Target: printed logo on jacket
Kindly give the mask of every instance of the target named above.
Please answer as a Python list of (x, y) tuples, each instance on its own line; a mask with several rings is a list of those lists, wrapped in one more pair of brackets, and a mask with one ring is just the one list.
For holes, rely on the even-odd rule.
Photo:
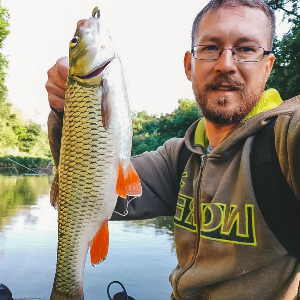
[[(252, 204), (231, 205), (222, 203), (201, 203), (200, 212), (200, 236), (203, 238), (222, 242), (255, 246), (257, 245), (255, 232), (255, 228), (254, 205)], [(195, 220), (194, 203), (194, 198), (179, 193), (176, 213), (174, 220), (175, 225), (193, 232), (198, 232), (197, 224)], [(183, 178), (187, 178), (187, 174), (183, 174)], [(183, 187), (185, 183), (181, 182), (181, 187)]]

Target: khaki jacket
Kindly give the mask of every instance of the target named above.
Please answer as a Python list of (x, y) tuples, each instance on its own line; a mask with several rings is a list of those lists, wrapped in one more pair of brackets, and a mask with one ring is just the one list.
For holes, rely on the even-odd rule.
[[(211, 299), (215, 300), (234, 299), (247, 299), (286, 300), (297, 299), (300, 277), (300, 264), (298, 260), (289, 255), (267, 226), (257, 204), (251, 182), (250, 163), (250, 153), (255, 134), (266, 125), (271, 117), (278, 116), (275, 128), (275, 142), (280, 164), (288, 183), (300, 201), (300, 95), (281, 104), (275, 108), (258, 113), (241, 122), (225, 140), (209, 154), (205, 156), (205, 145), (196, 143), (195, 133), (199, 131), (199, 121), (192, 125), (187, 132), (184, 139), (171, 139), (156, 151), (147, 153), (131, 158), (142, 182), (143, 195), (130, 203), (127, 216), (113, 215), (112, 219), (142, 219), (160, 216), (174, 216), (176, 249), (178, 264), (170, 276), (174, 299)], [(62, 120), (52, 111), (49, 117), (49, 139), (54, 158), (58, 163), (61, 126)], [(178, 170), (180, 153), (185, 142), (192, 154), (181, 177)], [(123, 212), (126, 206), (124, 199), (119, 199), (116, 210)]]

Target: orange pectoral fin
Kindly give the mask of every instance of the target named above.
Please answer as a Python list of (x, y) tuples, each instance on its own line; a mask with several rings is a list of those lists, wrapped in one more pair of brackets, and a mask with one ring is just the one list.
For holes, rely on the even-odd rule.
[(137, 197), (142, 195), (142, 188), (139, 177), (137, 173), (132, 164), (131, 164), (127, 167), (126, 172), (125, 180), (126, 190), (126, 194), (130, 196), (135, 196)]
[(90, 254), (91, 258), (91, 262), (94, 266), (101, 262), (106, 258), (108, 251), (109, 241), (108, 222), (106, 219), (102, 224), (100, 228), (94, 237), (91, 245)]
[(118, 165), (118, 174), (116, 186), (116, 193), (120, 196), (125, 199), (127, 198), (126, 189), (125, 180), (124, 176), (123, 167), (121, 162), (119, 162)]

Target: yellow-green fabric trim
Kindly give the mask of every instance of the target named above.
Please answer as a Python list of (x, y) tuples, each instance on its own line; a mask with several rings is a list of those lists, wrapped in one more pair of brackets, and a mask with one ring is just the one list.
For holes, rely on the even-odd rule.
[[(283, 102), (283, 101), (280, 96), (280, 95), (276, 89), (268, 89), (268, 90), (264, 92), (261, 98), (254, 107), (251, 111), (244, 119), (245, 120), (262, 112), (270, 110), (275, 108)], [(206, 133), (204, 117), (199, 122), (196, 128), (194, 139), (194, 143), (197, 145), (202, 145), (205, 149), (208, 147), (209, 143)]]
[(251, 111), (244, 119), (245, 120), (262, 112), (270, 110), (275, 108), (280, 105), (283, 101), (280, 96), (279, 92), (275, 89), (268, 89), (268, 90), (264, 92), (261, 98)]
[(196, 128), (194, 139), (195, 146), (196, 145), (202, 145), (204, 148), (205, 149), (208, 147), (209, 143), (206, 133), (205, 125), (205, 121), (203, 117), (199, 122)]

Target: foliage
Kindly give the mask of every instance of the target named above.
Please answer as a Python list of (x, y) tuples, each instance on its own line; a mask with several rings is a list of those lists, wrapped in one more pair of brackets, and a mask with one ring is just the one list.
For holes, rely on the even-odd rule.
[(199, 114), (196, 103), (190, 100), (178, 100), (179, 107), (170, 114), (166, 114), (159, 117), (151, 116), (144, 112), (133, 114), (133, 124), (134, 132), (132, 146), (132, 155), (137, 155), (147, 151), (155, 150), (167, 140), (173, 137), (177, 137), (179, 138), (183, 137), (186, 131), (191, 124), (199, 118)]
[[(8, 64), (7, 60), (5, 58), (1, 52), (0, 55), (0, 109), (2, 104), (3, 105), (6, 99), (6, 95), (7, 89), (4, 82), (5, 82), (5, 69), (7, 68)], [(1, 50), (3, 46), (3, 42), (6, 38), (9, 33), (8, 27), (9, 25), (8, 19), (9, 21), (9, 15), (8, 11), (4, 8), (1, 7), (1, 1), (0, 4), (0, 48)], [(0, 118), (2, 117), (0, 113)]]
[(29, 123), (24, 125), (23, 128), (21, 127), (18, 134), (18, 138), (19, 144), (18, 142), (18, 147), (21, 152), (24, 152), (29, 153), (29, 152), (37, 142), (42, 133), (41, 126), (30, 121)]
[(300, 17), (299, 13), (300, 9), (299, 3), (295, 0), (291, 1), (283, 0), (270, 0), (266, 2), (275, 10), (282, 10), (284, 13), (284, 18), (287, 19), (292, 28), (283, 36), (282, 40), (275, 39), (273, 49), (276, 58), (273, 70), (268, 82), (267, 87), (274, 87), (279, 91), (283, 99), (288, 99), (300, 94), (300, 77), (299, 73), (300, 65)]
[(274, 10), (282, 10), (284, 13), (285, 17), (288, 17), (290, 20), (291, 21), (296, 23), (299, 22), (299, 10), (300, 6), (299, 5), (298, 0), (266, 0), (266, 3)]
[(25, 156), (16, 156), (6, 155), (2, 157), (0, 155), (0, 166), (1, 174), (5, 174), (12, 175), (10, 174), (28, 173), (33, 174), (37, 173), (48, 174), (52, 172), (52, 168), (47, 169), (46, 166), (48, 166), (51, 161), (52, 163), (52, 158), (50, 157), (33, 156), (29, 155)]
[[(5, 70), (8, 66), (8, 62), (0, 52), (0, 151), (2, 154), (10, 152), (13, 150), (33, 154), (44, 157), (45, 156), (49, 158), (51, 157), (50, 151), (46, 135), (46, 133), (42, 132), (41, 126), (31, 121), (29, 122), (24, 122), (19, 114), (14, 112), (11, 104), (7, 102), (7, 89), (5, 85)], [(9, 14), (7, 10), (1, 6), (1, 1), (0, 4), (0, 49), (2, 49), (4, 41), (9, 33), (8, 27), (9, 25)]]

